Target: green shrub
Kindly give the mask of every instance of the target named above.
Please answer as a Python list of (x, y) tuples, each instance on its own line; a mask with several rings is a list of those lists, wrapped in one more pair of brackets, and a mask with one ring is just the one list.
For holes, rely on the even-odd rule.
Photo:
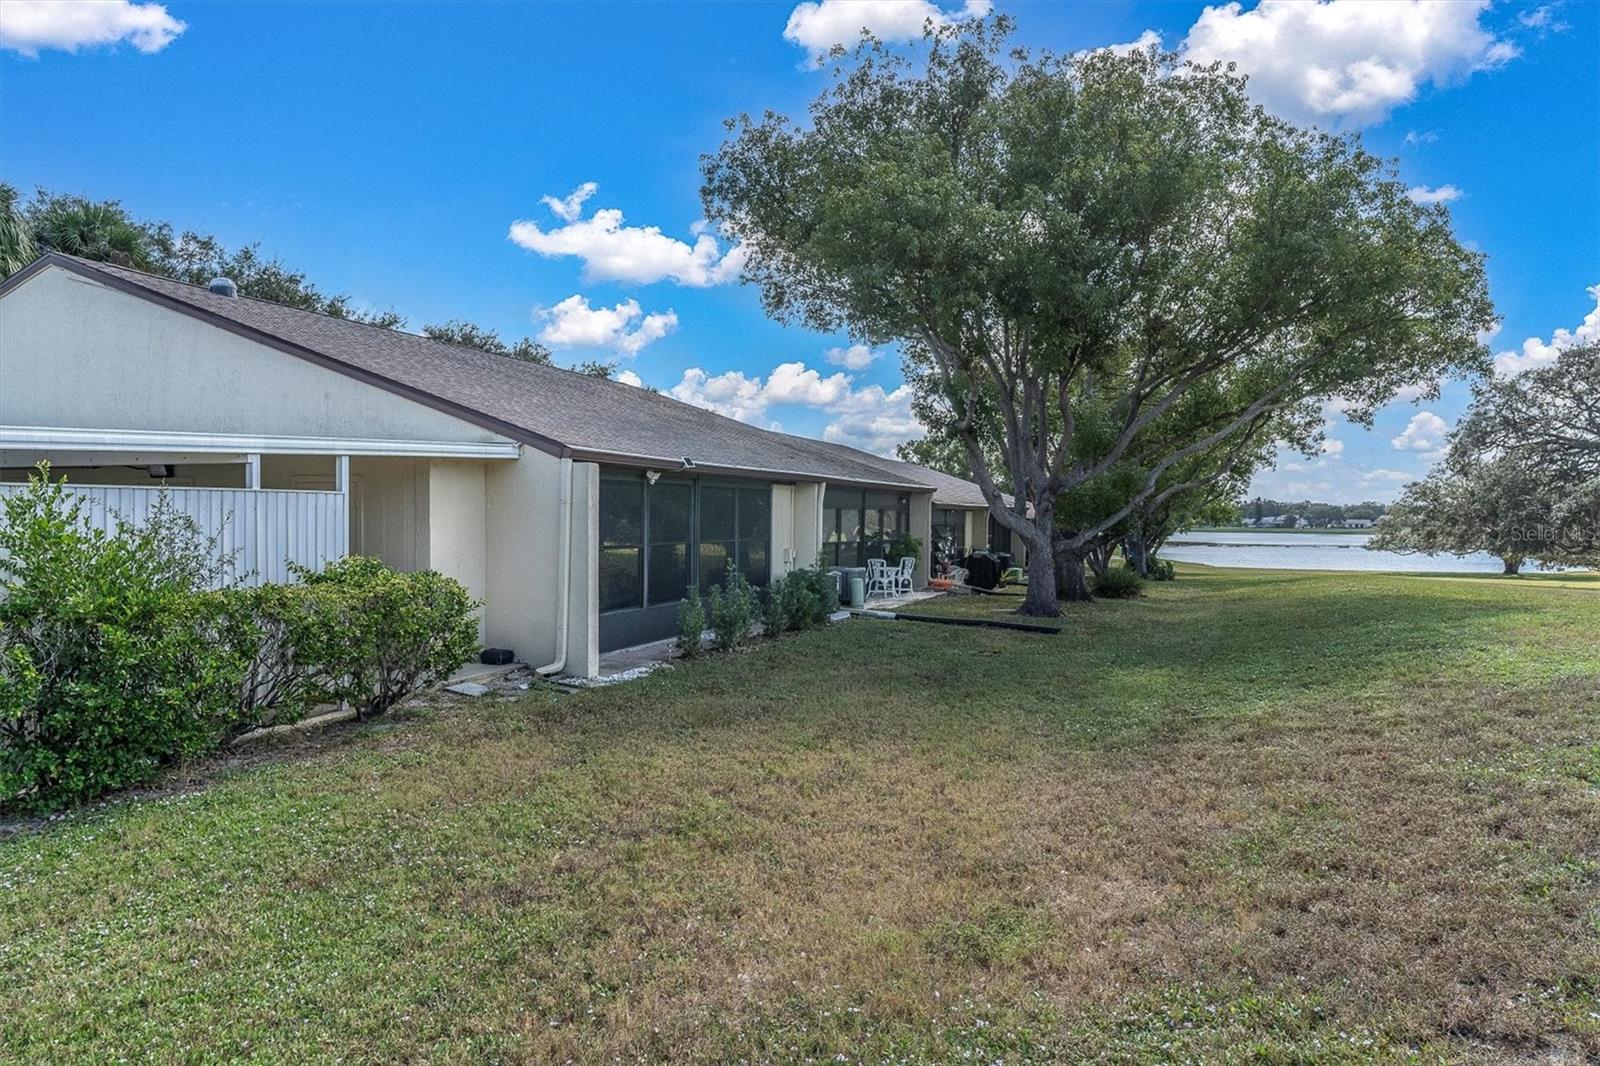
[(1091, 575), (1091, 587), (1095, 595), (1106, 598), (1124, 598), (1135, 597), (1141, 594), (1143, 579), (1133, 570), (1125, 566), (1109, 567), (1103, 575)]
[(1156, 558), (1149, 558), (1147, 562), (1148, 579), (1154, 581), (1171, 581), (1175, 579), (1175, 571), (1173, 563), (1168, 560)]
[(754, 590), (739, 571), (732, 571), (723, 587), (711, 589), (708, 608), (710, 627), (714, 633), (719, 647), (729, 650), (747, 639), (757, 614), (757, 604)]
[(295, 567), (295, 574), (303, 581), (305, 609), (301, 632), (307, 644), (295, 650), (300, 665), (311, 672), (315, 689), (324, 700), (350, 704), (361, 719), (379, 714), (413, 691), (442, 681), (473, 656), (478, 647), (477, 604), (460, 582), (433, 571), (398, 572), (373, 557), (351, 556), (330, 564), (318, 573)]
[(222, 594), (206, 592), (224, 566), (192, 520), (173, 509), (164, 494), (142, 526), (114, 517), (112, 532), (89, 528), (85, 501), (69, 493), (42, 467), (25, 492), (6, 497), (0, 531), (0, 804), (34, 811), (55, 809), (150, 779), (163, 765), (199, 754), (216, 744), (234, 719), (247, 660), (237, 645), (219, 637), (227, 625)]
[(32, 810), (54, 809), (148, 780), (163, 766), (213, 749), (231, 733), (299, 718), (321, 703), (347, 702), (363, 718), (379, 713), (413, 690), (442, 680), (477, 649), (476, 605), (461, 584), (435, 572), (399, 573), (370, 558), (348, 557), (317, 573), (297, 570), (301, 584), (215, 589), (230, 563), (163, 494), (143, 525), (115, 519), (111, 533), (89, 527), (84, 501), (50, 480), (44, 468), (26, 492), (6, 497), (0, 533), (0, 804)]
[(820, 603), (811, 571), (796, 571), (788, 576), (783, 589), (783, 611), (785, 628), (794, 631), (802, 631), (817, 624), (817, 616), (820, 612)]
[(762, 601), (762, 623), (764, 636), (776, 638), (789, 628), (787, 596), (788, 580), (782, 576), (773, 580), (766, 589)]
[(901, 533), (890, 540), (885, 557), (891, 565), (898, 565), (900, 559), (908, 556), (920, 560), (922, 548), (922, 543), (920, 539), (909, 534)]
[(393, 570), (376, 558), (352, 556), (328, 565), (320, 572), (293, 566), (298, 582), (222, 592), (224, 625), (219, 635), (248, 660), (238, 699), (237, 730), (297, 721), (322, 704), (346, 704), (363, 719), (381, 713), (410, 692), (441, 681), (473, 656), (478, 646), (476, 604), (459, 582), (433, 571), (407, 572)]
[(792, 572), (784, 577), (783, 594), (784, 625), (791, 630), (798, 631), (826, 624), (829, 615), (838, 609), (836, 576), (819, 566)]
[(697, 588), (690, 588), (687, 597), (680, 606), (678, 618), (678, 631), (676, 639), (676, 650), (681, 657), (692, 658), (701, 654), (703, 633), (706, 627), (706, 612)]
[(304, 631), (308, 621), (303, 586), (270, 584), (259, 587), (234, 589), (215, 594), (219, 607), (214, 638), (230, 647), (245, 663), (238, 693), (234, 732), (300, 720), (318, 702), (316, 680), (306, 666), (310, 643)]

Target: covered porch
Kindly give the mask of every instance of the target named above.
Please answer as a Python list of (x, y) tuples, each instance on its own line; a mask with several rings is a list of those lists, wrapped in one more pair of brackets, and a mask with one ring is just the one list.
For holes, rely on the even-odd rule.
[(0, 493), (16, 493), (39, 462), (49, 462), (53, 477), (65, 477), (72, 492), (88, 501), (87, 520), (101, 528), (110, 528), (118, 515), (136, 522), (145, 520), (163, 492), (177, 510), (191, 517), (231, 567), (222, 580), (250, 584), (292, 580), (291, 564), (315, 570), (350, 553), (375, 555), (398, 569), (435, 568), (459, 578), (479, 597), (484, 591), (485, 470), (487, 462), (513, 460), (520, 452), (517, 444), (276, 437), (151, 431), (0, 427)]

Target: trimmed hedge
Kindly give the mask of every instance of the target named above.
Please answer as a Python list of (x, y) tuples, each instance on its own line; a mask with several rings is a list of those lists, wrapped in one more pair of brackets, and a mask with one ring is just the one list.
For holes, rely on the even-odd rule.
[(230, 737), (259, 726), (296, 721), (321, 704), (344, 703), (364, 718), (381, 713), (410, 692), (442, 680), (477, 649), (476, 604), (458, 582), (434, 572), (398, 572), (371, 558), (348, 557), (317, 573), (297, 570), (298, 584), (212, 590), (223, 569), (213, 545), (162, 496), (148, 521), (139, 527), (118, 519), (111, 533), (88, 528), (81, 502), (45, 471), (31, 481), (29, 492), (7, 497), (0, 532), (0, 805), (35, 811), (53, 810), (151, 779), (162, 767), (213, 750)]

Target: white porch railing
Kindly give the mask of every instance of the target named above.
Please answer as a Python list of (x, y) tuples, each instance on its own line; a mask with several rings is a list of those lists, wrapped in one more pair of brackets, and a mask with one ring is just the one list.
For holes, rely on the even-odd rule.
[[(252, 585), (290, 580), (289, 562), (316, 569), (349, 553), (348, 493), (332, 491), (175, 487), (165, 489), (175, 508), (195, 519), (206, 539), (216, 537), (219, 553), (233, 562), (233, 578)], [(116, 514), (137, 525), (145, 522), (161, 488), (69, 485), (67, 490), (90, 501), (83, 513), (92, 527), (112, 529)], [(25, 491), (26, 485), (0, 484), (0, 495)]]

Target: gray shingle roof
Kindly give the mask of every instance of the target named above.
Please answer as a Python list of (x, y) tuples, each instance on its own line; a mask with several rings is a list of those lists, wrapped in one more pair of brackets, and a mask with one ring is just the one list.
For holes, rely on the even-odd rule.
[(825, 450), (842, 457), (848, 457), (875, 467), (890, 475), (918, 481), (934, 489), (933, 503), (937, 506), (971, 508), (986, 508), (987, 504), (978, 485), (946, 473), (906, 462), (868, 453), (838, 443), (806, 439), (807, 445)]
[(426, 401), (440, 401), (446, 410), (518, 439), (563, 449), (578, 458), (675, 467), (686, 457), (698, 467), (911, 489), (933, 488), (937, 504), (980, 507), (984, 502), (976, 486), (941, 473), (839, 445), (766, 430), (634, 386), (260, 300), (217, 295), (204, 288), (113, 265), (50, 252), (45, 259), (226, 326), (237, 327), (246, 335), (262, 335), (327, 360), (327, 364)]

